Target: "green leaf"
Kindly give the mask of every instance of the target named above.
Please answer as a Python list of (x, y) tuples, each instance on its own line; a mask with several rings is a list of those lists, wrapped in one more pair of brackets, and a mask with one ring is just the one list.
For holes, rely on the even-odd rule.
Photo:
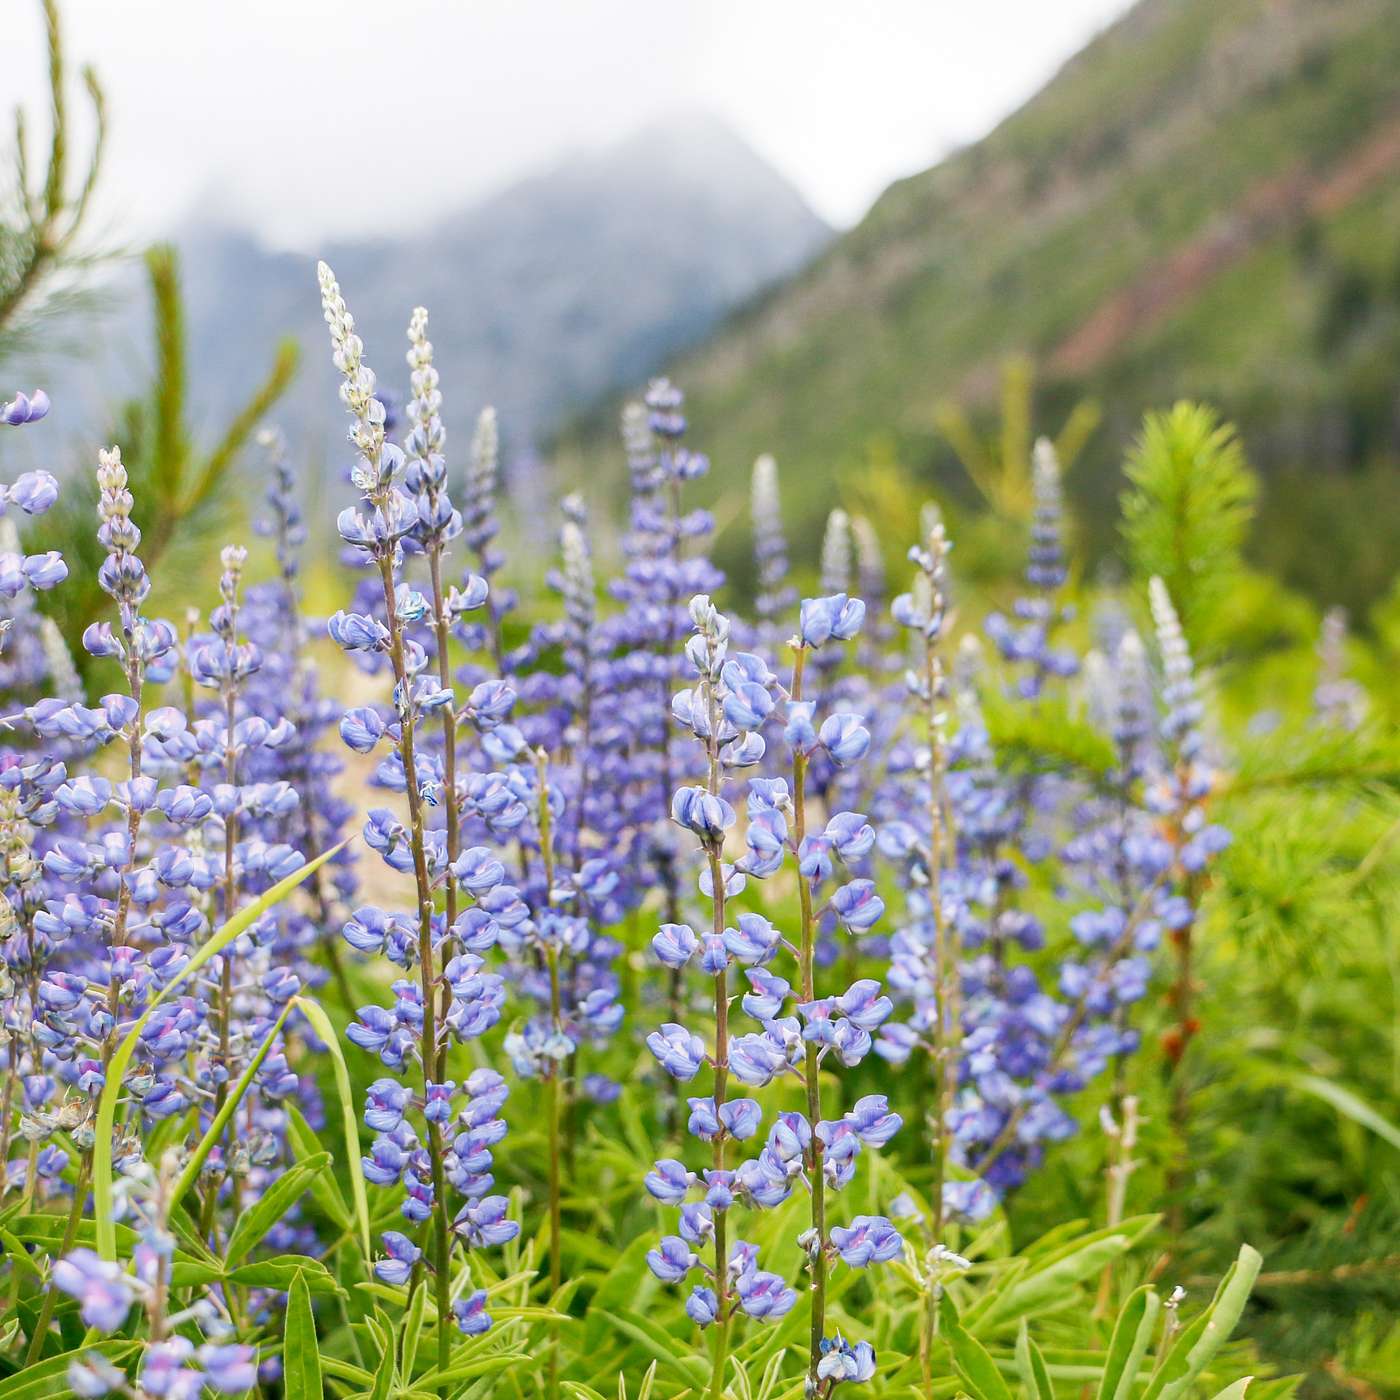
[(1299, 1088), (1324, 1100), (1341, 1113), (1372, 1132), (1395, 1148), (1400, 1149), (1400, 1129), (1352, 1091), (1325, 1078), (1311, 1075), (1300, 1075), (1293, 1081)]
[(1012, 1400), (1011, 1392), (988, 1352), (961, 1324), (957, 1309), (949, 1294), (945, 1292), (940, 1301), (941, 1321), (944, 1335), (952, 1352), (954, 1363), (962, 1380), (976, 1400)]
[(322, 1370), (310, 1292), (303, 1273), (298, 1271), (289, 1290), (284, 1330), (283, 1367), (283, 1400), (318, 1400), (323, 1394)]
[(1031, 1400), (1054, 1400), (1054, 1391), (1040, 1350), (1030, 1336), (1027, 1322), (1023, 1317), (1019, 1324), (1016, 1348), (1016, 1362), (1019, 1379)]
[(48, 1400), (67, 1391), (66, 1377), (69, 1366), (87, 1353), (98, 1352), (117, 1365), (123, 1365), (138, 1349), (138, 1343), (122, 1340), (114, 1340), (80, 1347), (26, 1366), (15, 1374), (0, 1381), (0, 1400)]
[(169, 1228), (186, 1247), (191, 1258), (199, 1262), (217, 1264), (217, 1257), (213, 1254), (205, 1240), (199, 1235), (196, 1225), (183, 1211), (172, 1211), (168, 1219)]
[(170, 1283), (173, 1288), (199, 1288), (223, 1280), (226, 1271), (221, 1263), (177, 1257), (172, 1261)]
[(1160, 1298), (1151, 1286), (1144, 1286), (1134, 1291), (1125, 1302), (1117, 1318), (1105, 1361), (1103, 1374), (1097, 1394), (1099, 1400), (1128, 1400), (1134, 1387), (1140, 1366), (1150, 1344), (1160, 1310)]
[(1217, 1393), (1211, 1400), (1242, 1400), (1247, 1390), (1254, 1378), (1250, 1375), (1239, 1379)]
[(319, 1363), (322, 1371), (325, 1375), (353, 1383), (367, 1389), (373, 1385), (374, 1377), (372, 1373), (357, 1365), (330, 1357), (319, 1357)]
[(207, 1157), (224, 1132), (276, 1039), (292, 1008), (290, 1000), (240, 1077), (196, 1147), (173, 1189), (170, 1204), (172, 1210), (193, 1186)]
[(528, 1353), (511, 1351), (493, 1353), (457, 1363), (443, 1370), (435, 1370), (419, 1378), (414, 1382), (415, 1388), (430, 1390), (447, 1382), (474, 1378), (494, 1374), (533, 1358)]
[(356, 1104), (349, 1073), (335, 1030), (329, 1018), (318, 1003), (303, 997), (295, 997), (295, 1001), (327, 1048), (333, 1062), (346, 1154), (346, 1164), (349, 1175), (360, 1244), (366, 1262), (373, 1257), (370, 1235), (369, 1214), (365, 1182), (362, 1168)]
[[(61, 1244), (67, 1228), (67, 1217), (48, 1212), (20, 1215), (13, 1223), (14, 1232), (27, 1243), (40, 1243), (51, 1247)], [(129, 1251), (139, 1242), (139, 1235), (129, 1226), (119, 1223), (114, 1226), (114, 1236), (122, 1245), (123, 1249)], [(96, 1224), (90, 1220), (78, 1221), (75, 1243), (90, 1245), (96, 1240)]]
[(1019, 1280), (1002, 1295), (981, 1319), (983, 1327), (989, 1329), (1072, 1302), (1076, 1285), (1100, 1273), (1105, 1265), (1122, 1255), (1132, 1244), (1131, 1236), (1114, 1232), (1102, 1237), (1092, 1237), (1083, 1245), (1064, 1254)]
[(287, 1213), (309, 1186), (312, 1179), (329, 1165), (330, 1154), (325, 1152), (294, 1165), (273, 1181), (254, 1204), (240, 1215), (230, 1235), (225, 1254), (227, 1265), (236, 1266)]
[(0, 1244), (2, 1244), (14, 1267), (42, 1281), (45, 1273), (30, 1256), (26, 1248), (15, 1235), (8, 1230), (0, 1228)]
[(421, 1335), (426, 1302), (430, 1289), (425, 1282), (420, 1281), (420, 1285), (414, 1291), (405, 1318), (402, 1351), (402, 1372), (406, 1379), (412, 1377)]
[(1239, 1319), (1262, 1263), (1261, 1255), (1248, 1245), (1242, 1245), (1237, 1259), (1221, 1282), (1210, 1305), (1195, 1321), (1181, 1332), (1162, 1365), (1144, 1393), (1141, 1400), (1181, 1400), (1232, 1332)]
[(630, 1243), (616, 1259), (595, 1293), (584, 1324), (583, 1349), (588, 1356), (597, 1355), (606, 1344), (609, 1326), (603, 1314), (611, 1310), (645, 1308), (647, 1299), (654, 1290), (653, 1276), (646, 1263), (647, 1254), (654, 1244), (650, 1235), (645, 1234)]
[(381, 1358), (375, 1374), (373, 1387), (370, 1393), (372, 1400), (387, 1400), (397, 1378), (396, 1360), (394, 1352), (392, 1330), (382, 1311), (376, 1310), (375, 1316), (368, 1320), (372, 1333), (377, 1340)]
[(304, 1273), (306, 1285), (312, 1293), (324, 1293), (344, 1296), (344, 1291), (321, 1262), (303, 1255), (285, 1255), (241, 1265), (224, 1275), (229, 1282), (251, 1287), (267, 1288), (287, 1292), (299, 1269)]
[(605, 1311), (601, 1314), (619, 1330), (640, 1344), (650, 1355), (677, 1371), (693, 1386), (700, 1387), (705, 1385), (709, 1375), (708, 1369), (699, 1359), (680, 1350), (677, 1342), (664, 1329), (647, 1318), (626, 1310), (614, 1312)]
[(340, 852), (348, 840), (314, 858), (230, 918), (193, 954), (183, 971), (160, 990), (117, 1047), (106, 1070), (106, 1081), (98, 1104), (93, 1155), (93, 1196), (97, 1251), (104, 1260), (115, 1261), (116, 1255), (112, 1185), (112, 1140), (117, 1104), (132, 1057), (143, 1029), (156, 1008), (266, 913), (290, 895), (313, 872)]
[[(311, 1182), (310, 1191), (318, 1205), (341, 1231), (354, 1231), (355, 1220), (332, 1172), (318, 1173)], [(301, 1162), (324, 1150), (320, 1140), (295, 1104), (288, 1102), (284, 1105), (287, 1121), (287, 1138), (294, 1158)]]

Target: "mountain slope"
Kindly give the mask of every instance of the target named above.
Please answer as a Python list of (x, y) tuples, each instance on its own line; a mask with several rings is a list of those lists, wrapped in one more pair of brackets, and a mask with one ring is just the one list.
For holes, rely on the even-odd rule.
[[(1013, 351), (1030, 353), (1041, 369), (1040, 417), (1051, 427), (1078, 393), (1100, 394), (1109, 415), (1071, 483), (1092, 542), (1103, 548), (1117, 460), (1143, 409), (1185, 394), (1208, 396), (1241, 421), (1253, 454), (1271, 479), (1267, 508), (1281, 539), (1297, 513), (1301, 465), (1341, 473), (1330, 494), (1344, 507), (1347, 472), (1400, 453), (1400, 415), (1394, 409), (1400, 348), (1400, 82), (1400, 0), (1143, 0), (987, 138), (928, 171), (891, 186), (859, 226), (835, 242), (804, 274), (734, 317), (709, 343), (675, 363), (699, 437), (716, 464), (714, 489), (736, 498), (754, 454), (775, 450), (789, 482), (788, 511), (808, 538), (837, 496), (836, 478), (891, 447), (906, 466), (957, 491), (965, 484), (935, 430), (936, 407), (950, 396), (975, 405), (991, 399), (1000, 362)], [(1294, 574), (1309, 582), (1301, 523)]]
[[(496, 405), (507, 450), (525, 448), (566, 414), (702, 337), (737, 303), (806, 263), (831, 233), (792, 187), (717, 119), (697, 111), (678, 114), (598, 152), (583, 153), (406, 238), (331, 245), (297, 254), (268, 251), (250, 233), (221, 226), (191, 226), (173, 238), (181, 252), (195, 405), (214, 420), (231, 413), (283, 334), (294, 334), (304, 349), (301, 377), (277, 414), (296, 446), (314, 459), (339, 450), (343, 434), (315, 279), (316, 255), (334, 267), (384, 388), (401, 396), (407, 383), (405, 330), (413, 307), (426, 305), (444, 394), (444, 417), (463, 442), (481, 405)], [(108, 393), (122, 390), (121, 361), (149, 341), (146, 307), (139, 300), (106, 337), (114, 358), (97, 370)], [(403, 198), (387, 170), (382, 197)]]

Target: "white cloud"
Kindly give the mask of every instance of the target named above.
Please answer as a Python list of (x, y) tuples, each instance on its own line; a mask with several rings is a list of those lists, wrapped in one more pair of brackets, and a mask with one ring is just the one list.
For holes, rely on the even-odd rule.
[[(853, 222), (884, 185), (984, 131), (1027, 96), (1096, 29), (1126, 7), (1126, 0), (984, 0), (972, 7), (941, 0), (673, 0), (663, 5), (626, 0), (278, 0), (62, 0), (70, 57), (96, 65), (110, 98), (113, 143), (100, 207), (114, 228), (131, 237), (155, 235), (192, 212), (217, 213), (256, 227), (272, 242), (304, 245), (332, 235), (389, 233), (429, 218), (579, 148), (612, 139), (672, 107), (700, 102), (720, 112), (835, 222)], [(6, 88), (42, 113), (42, 31), (37, 0), (16, 0), (7, 19)]]

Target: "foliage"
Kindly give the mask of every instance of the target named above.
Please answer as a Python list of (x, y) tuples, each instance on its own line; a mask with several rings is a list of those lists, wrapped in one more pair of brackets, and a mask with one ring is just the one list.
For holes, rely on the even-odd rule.
[(1149, 415), (1124, 467), (1130, 486), (1122, 501), (1124, 531), (1130, 560), (1139, 579), (1161, 576), (1178, 608), (1186, 634), (1196, 649), (1203, 650), (1218, 639), (1211, 633), (1220, 608), (1242, 571), (1242, 549), (1249, 526), (1256, 487), (1234, 429), (1201, 404), (1178, 403), (1169, 413)]
[[(144, 553), (152, 564), (170, 554), (173, 567), (184, 572), (208, 554), (215, 531), (229, 524), (237, 466), (259, 426), (285, 394), (297, 369), (298, 351), (293, 341), (283, 341), (265, 378), (206, 451), (197, 445), (189, 420), (187, 352), (177, 253), (171, 246), (157, 245), (145, 253), (154, 322), (155, 374), (147, 395), (122, 404), (109, 435), (124, 444), (124, 458), (135, 491), (158, 505), (145, 532)], [(26, 548), (45, 549), (61, 545), (74, 566), (70, 586), (47, 596), (43, 604), (58, 625), (84, 676), (91, 662), (79, 644), (83, 632), (103, 608), (104, 598), (96, 579), (103, 552), (86, 525), (95, 510), (96, 491), (85, 476), (64, 493), (57, 508), (26, 532)]]
[[(865, 216), (798, 276), (744, 309), (697, 349), (670, 362), (710, 432), (715, 472), (707, 501), (722, 519), (742, 498), (744, 472), (756, 454), (781, 444), (783, 469), (805, 486), (790, 508), (798, 566), (814, 569), (820, 524), (875, 442), (886, 439), (922, 494), (956, 495), (965, 475), (939, 432), (938, 406), (958, 402), (971, 422), (994, 418), (1006, 359), (1025, 354), (1036, 363), (1036, 422), (1057, 426), (1085, 396), (1099, 402), (1105, 418), (1069, 476), (1089, 572), (1117, 557), (1113, 510), (1122, 457), (1147, 412), (1185, 396), (1210, 401), (1241, 428), (1265, 487), (1251, 560), (1320, 601), (1346, 604), (1357, 618), (1391, 584), (1400, 531), (1388, 502), (1395, 494), (1394, 367), (1400, 352), (1400, 273), (1394, 236), (1400, 192), (1390, 148), (1400, 29), (1392, 0), (1142, 0), (1105, 28), (992, 133), (887, 188)], [(612, 419), (598, 415), (563, 444), (586, 478), (605, 464)], [(737, 535), (719, 551), (727, 571), (740, 566), (745, 542)], [(962, 548), (969, 531), (949, 513)]]
[(77, 247), (101, 168), (106, 132), (106, 111), (103, 93), (93, 70), (84, 67), (81, 78), (94, 112), (96, 130), (87, 166), (75, 193), (71, 186), (72, 138), (65, 67), (57, 0), (42, 0), (49, 56), (48, 69), (52, 127), (46, 167), (37, 177), (30, 169), (30, 136), (23, 109), (16, 113), (13, 184), (6, 189), (0, 211), (0, 360), (30, 341), (47, 305), (50, 310), (71, 291), (72, 274), (90, 261)]
[[(1048, 443), (1031, 457), (1030, 559), (1010, 607), (979, 617), (936, 517), (912, 546), (910, 588), (894, 596), (841, 515), (828, 527), (821, 593), (794, 606), (772, 464), (758, 474), (759, 598), (727, 612), (685, 489), (703, 473), (675, 387), (661, 380), (623, 424), (632, 497), (620, 568), (601, 590), (587, 509), (563, 502), (553, 608), (520, 606), (500, 540), (494, 416), (452, 471), (426, 311), (411, 318), (404, 417), (388, 413), (339, 285), (323, 265), (320, 291), (358, 458), (339, 536), (362, 573), (328, 621), (304, 615), (300, 580), (307, 530), (284, 449), (267, 441), (273, 578), (248, 585), (246, 550), (222, 549), (216, 605), (185, 635), (150, 612), (150, 568), (175, 531), (146, 503), (173, 499), (193, 521), (251, 423), (201, 463), (188, 445), (174, 263), (155, 254), (166, 370), (152, 405), (131, 417), (134, 472), (106, 448), (96, 470), (98, 549), (73, 518), (53, 530), (69, 563), (37, 553), (15, 567), (0, 808), (6, 1048), (0, 1397), (48, 1391), (483, 1396), (943, 1397), (1287, 1397), (1295, 1384), (1382, 1384), (1393, 1348), (1394, 1165), (1400, 1149), (1395, 895), (1400, 873), (1400, 753), (1385, 702), (1354, 683), (1390, 646), (1383, 613), (1374, 644), (1286, 627), (1228, 669), (1198, 675), (1187, 633), (1212, 641), (1241, 567), (1247, 491), (1229, 429), (1186, 405), (1148, 424), (1130, 469), (1127, 537), (1146, 586), (1099, 594), (1080, 586), (1065, 555), (1058, 464)], [(32, 599), (94, 589), (80, 644), (115, 679), (95, 707), (83, 704), (34, 635)], [(32, 475), (4, 488), (18, 510), (43, 515), (57, 486)]]
[[(992, 441), (984, 443), (960, 406), (952, 401), (939, 406), (937, 424), (993, 515), (1001, 521), (1028, 521), (1034, 503), (1030, 468), (1032, 440), (1033, 366), (1027, 358), (1018, 357), (1007, 360), (1002, 367), (1000, 431)], [(1100, 408), (1090, 399), (1076, 404), (1053, 443), (1062, 468), (1068, 472), (1100, 422)]]

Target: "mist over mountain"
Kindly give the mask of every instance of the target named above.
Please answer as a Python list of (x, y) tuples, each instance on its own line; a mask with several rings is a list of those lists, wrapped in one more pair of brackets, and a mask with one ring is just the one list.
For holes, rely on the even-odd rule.
[[(298, 380), (273, 417), (312, 462), (338, 453), (344, 432), (314, 274), (317, 256), (332, 264), (365, 341), (367, 358), (388, 394), (402, 398), (407, 381), (405, 329), (414, 306), (427, 306), (448, 425), (463, 443), (480, 406), (495, 404), (507, 449), (523, 450), (570, 413), (618, 384), (632, 382), (712, 330), (736, 305), (806, 264), (832, 234), (791, 185), (716, 117), (686, 110), (605, 148), (581, 153), (404, 238), (337, 242), (303, 253), (270, 250), (248, 231), (222, 223), (192, 222), (172, 237), (181, 254), (195, 414), (218, 422), (234, 411), (266, 370), (279, 337), (293, 335), (304, 351)], [(100, 356), (51, 381), (89, 416), (95, 409), (93, 384), (117, 392), (136, 387), (150, 358), (150, 312), (132, 274), (123, 312), (105, 328)], [(390, 162), (366, 176), (367, 197), (411, 201), (412, 191), (397, 187)]]
[[(974, 494), (938, 424), (940, 404), (956, 400), (994, 428), (1002, 363), (1024, 354), (1038, 366), (1037, 428), (1054, 432), (1083, 394), (1097, 398), (1106, 416), (1067, 483), (1093, 554), (1110, 552), (1122, 458), (1146, 411), (1184, 396), (1208, 400), (1237, 422), (1264, 483), (1259, 550), (1291, 581), (1359, 613), (1392, 581), (1400, 537), (1394, 505), (1400, 473), (1400, 0), (1141, 0), (986, 138), (887, 189), (860, 223), (836, 239), (800, 274), (727, 319), (715, 335), (670, 366), (686, 395), (696, 446), (710, 454), (715, 470), (698, 491), (723, 500), (725, 519), (744, 521), (748, 468), (759, 452), (778, 454), (797, 558), (814, 565), (824, 517), (879, 460), (892, 459), (946, 501)], [(615, 403), (608, 402), (557, 445), (563, 469), (591, 472), (615, 450)], [(740, 522), (718, 545), (725, 566), (744, 567), (749, 545)]]

